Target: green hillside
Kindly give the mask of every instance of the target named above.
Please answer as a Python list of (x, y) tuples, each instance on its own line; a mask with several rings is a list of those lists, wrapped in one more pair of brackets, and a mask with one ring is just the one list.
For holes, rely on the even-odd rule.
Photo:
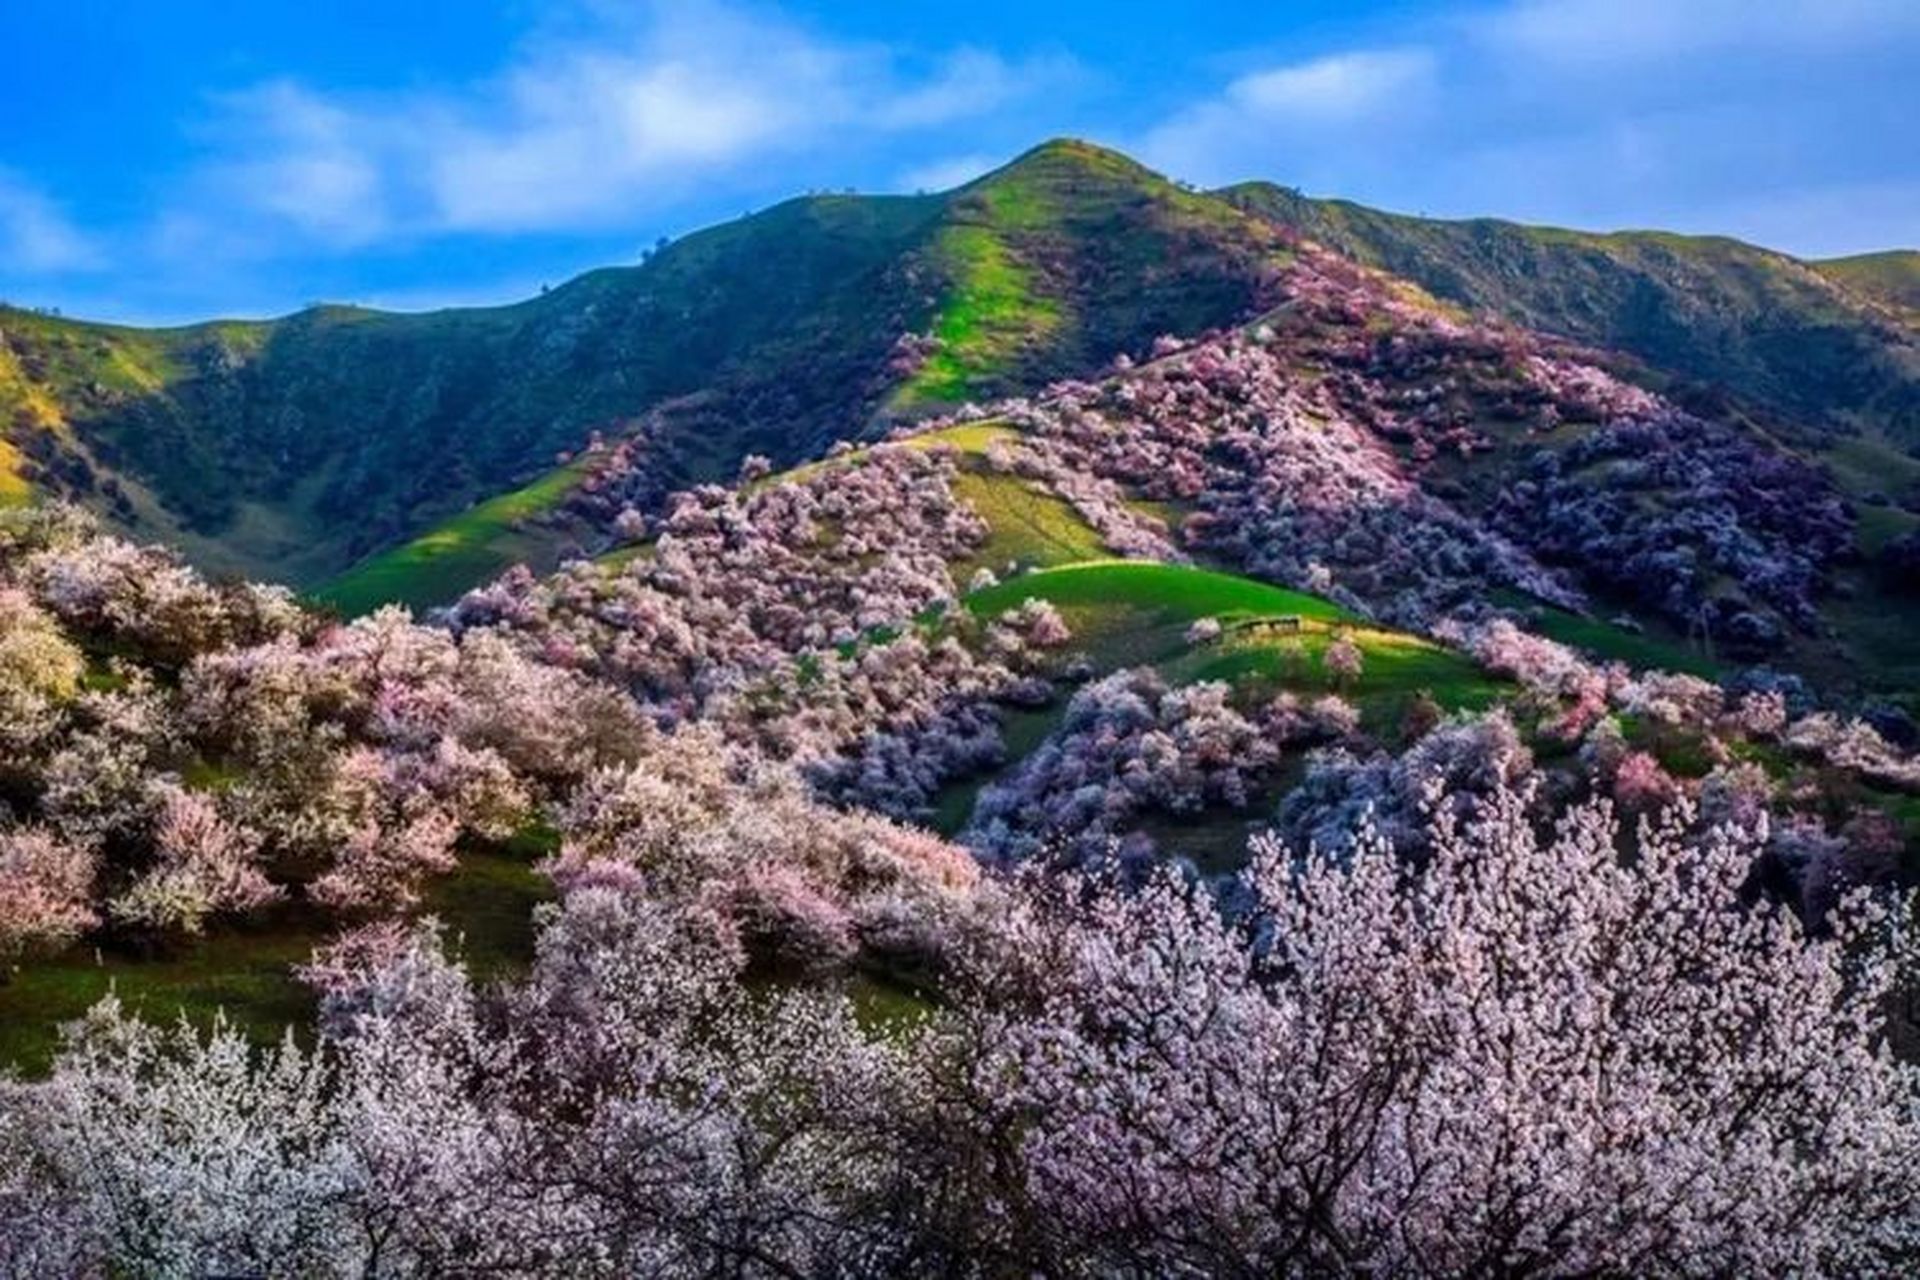
[[(1137, 560), (1095, 560), (1035, 571), (966, 597), (970, 610), (991, 617), (1030, 598), (1056, 605), (1074, 633), (1073, 648), (1103, 670), (1143, 664), (1156, 666), (1177, 683), (1221, 679), (1259, 693), (1282, 687), (1322, 692), (1334, 689), (1318, 661), (1337, 636), (1350, 637), (1366, 659), (1365, 673), (1348, 691), (1362, 710), (1387, 723), (1410, 696), (1425, 690), (1447, 707), (1483, 706), (1496, 688), (1469, 659), (1416, 636), (1375, 626), (1326, 600), (1237, 575), (1189, 566)], [(1220, 639), (1199, 643), (1188, 639), (1187, 628), (1205, 617), (1222, 623)]]
[[(1089, 372), (1167, 332), (1193, 332), (1244, 317), (1280, 249), (1274, 228), (1222, 204), (1191, 195), (1125, 158), (1080, 143), (1050, 143), (960, 190), (926, 197), (809, 196), (687, 237), (637, 265), (595, 271), (518, 305), (401, 315), (348, 307), (320, 307), (281, 319), (144, 331), (0, 309), (0, 502), (24, 498), (26, 486), (76, 497), (140, 536), (174, 541), (205, 566), (313, 584), (420, 534), (487, 498), (531, 483), (596, 430), (618, 436), (651, 416), (652, 462), (676, 480), (726, 477), (749, 451), (795, 462), (889, 414), (1034, 388), (1062, 375)], [(897, 343), (916, 334), (934, 339), (917, 366), (898, 359)]]
[[(1862, 425), (1903, 445), (1920, 442), (1920, 354), (1909, 312), (1915, 255), (1894, 253), (1813, 265), (1730, 240), (1643, 233), (1596, 235), (1488, 221), (1436, 223), (1252, 184), (1209, 195), (1186, 190), (1119, 154), (1083, 143), (1057, 140), (957, 190), (928, 196), (807, 196), (681, 239), (636, 264), (594, 271), (517, 305), (403, 314), (327, 305), (271, 321), (222, 321), (154, 331), (95, 324), (0, 307), (0, 505), (54, 492), (83, 501), (135, 536), (172, 542), (205, 568), (316, 586), (362, 564), (375, 575), (435, 558), (409, 542), (426, 534), (432, 547), (489, 499), (537, 485), (596, 432), (621, 437), (645, 423), (649, 465), (669, 484), (727, 477), (749, 451), (798, 463), (842, 436), (878, 435), (888, 421), (1094, 373), (1164, 334), (1192, 335), (1249, 317), (1287, 266), (1289, 229), (1417, 282), (1441, 297), (1636, 356), (1659, 375), (1732, 389), (1786, 424)], [(525, 550), (504, 537), (486, 554), (439, 554), (434, 590), (397, 596), (421, 602)]]
[[(60, 1027), (77, 1020), (109, 993), (155, 1024), (170, 1025), (184, 1017), (202, 1027), (224, 1017), (262, 1046), (278, 1042), (291, 1028), (311, 1026), (313, 994), (295, 978), (293, 967), (308, 962), (314, 949), (337, 935), (337, 926), (309, 908), (285, 906), (256, 921), (219, 931), (186, 947), (160, 953), (79, 945), (11, 973), (0, 985), (0, 1070), (43, 1071), (59, 1044)], [(525, 848), (463, 850), (459, 869), (429, 887), (426, 903), (479, 972), (492, 973), (523, 966), (532, 954), (533, 909), (551, 896), (550, 885), (534, 870), (534, 855)]]
[(350, 617), (368, 613), (386, 603), (402, 604), (418, 610), (445, 603), (520, 562), (541, 570), (553, 568), (553, 540), (527, 528), (527, 523), (550, 513), (573, 489), (588, 465), (584, 459), (569, 464), (520, 489), (486, 501), (399, 546), (373, 555), (314, 591), (314, 599)]
[(1920, 313), (1920, 250), (1894, 250), (1816, 261), (1811, 264), (1817, 270), (1856, 293), (1911, 312)]

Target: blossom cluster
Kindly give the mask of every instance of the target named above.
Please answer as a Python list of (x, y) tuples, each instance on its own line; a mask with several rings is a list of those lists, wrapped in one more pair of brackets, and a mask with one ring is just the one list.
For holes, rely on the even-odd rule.
[(1874, 908), (1850, 897), (1820, 938), (1778, 906), (1739, 906), (1758, 834), (1735, 823), (1698, 833), (1685, 813), (1626, 838), (1603, 803), (1567, 809), (1543, 832), (1526, 793), (1497, 785), (1464, 815), (1442, 804), (1425, 826), (1418, 870), (1362, 823), (1333, 858), (1262, 840), (1237, 921), (1171, 874), (1125, 889), (1098, 877), (1018, 876), (979, 918), (938, 1007), (880, 1037), (863, 1031), (851, 999), (828, 989), (753, 989), (746, 953), (690, 910), (611, 875), (589, 879), (547, 912), (531, 972), (505, 987), (479, 987), (447, 956), (431, 928), (391, 930), (320, 958), (324, 1035), (256, 1055), (233, 1030), (159, 1032), (104, 1004), (74, 1030), (48, 1081), (0, 1084), (0, 1256), (22, 1274), (617, 1275), (1179, 1274), (1451, 1276), (1498, 1267), (1522, 1274), (1888, 1274), (1909, 1268), (1920, 1244), (1916, 1068), (1880, 1048), (1901, 954)]

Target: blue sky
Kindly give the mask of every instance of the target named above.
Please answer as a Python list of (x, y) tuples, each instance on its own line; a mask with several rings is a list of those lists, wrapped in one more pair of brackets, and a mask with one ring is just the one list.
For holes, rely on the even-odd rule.
[(1253, 176), (1435, 217), (1492, 214), (1585, 227), (1658, 227), (1734, 234), (1811, 257), (1920, 243), (1920, 0), (1490, 0), (1470, 5), (1368, 0), (1152, 5), (1113, 0), (823, 2), (531, 0), (227, 0), (8, 0), (0, 6), (0, 299), (133, 323), (279, 313), (318, 299), (406, 307), (509, 300), (593, 266), (634, 260), (642, 246), (813, 188), (902, 191), (953, 185), (1052, 135), (1074, 134), (1119, 147), (1176, 176), (1210, 185)]

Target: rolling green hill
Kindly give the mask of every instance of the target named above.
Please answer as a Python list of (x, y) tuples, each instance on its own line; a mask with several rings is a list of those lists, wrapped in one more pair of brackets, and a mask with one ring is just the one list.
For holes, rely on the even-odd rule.
[(367, 558), (311, 593), (315, 600), (348, 616), (364, 615), (385, 604), (401, 604), (419, 610), (447, 602), (519, 562), (541, 571), (554, 568), (554, 542), (526, 528), (526, 523), (552, 512), (576, 486), (586, 464), (578, 459), (517, 490), (492, 498), (404, 543)]
[[(1448, 708), (1484, 705), (1498, 688), (1468, 658), (1419, 637), (1374, 625), (1326, 600), (1231, 573), (1153, 561), (1097, 559), (1038, 570), (967, 596), (969, 609), (990, 617), (1033, 597), (1056, 605), (1074, 633), (1073, 647), (1102, 671), (1138, 664), (1154, 665), (1176, 683), (1216, 679), (1258, 690), (1287, 686), (1321, 693), (1332, 688), (1317, 663), (1337, 635), (1351, 638), (1366, 659), (1365, 673), (1350, 691), (1357, 705), (1380, 723), (1390, 723), (1409, 697), (1424, 691)], [(1220, 639), (1196, 645), (1186, 637), (1188, 626), (1206, 617), (1223, 624)], [(1288, 626), (1277, 631), (1257, 624), (1282, 619)]]

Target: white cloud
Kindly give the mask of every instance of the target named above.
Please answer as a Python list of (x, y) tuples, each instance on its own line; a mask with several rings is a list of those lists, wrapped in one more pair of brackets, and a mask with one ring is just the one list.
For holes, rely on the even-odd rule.
[(761, 166), (826, 144), (930, 128), (991, 113), (1072, 75), (1072, 63), (1054, 57), (1013, 63), (992, 52), (965, 47), (915, 69), (884, 47), (828, 40), (767, 13), (705, 4), (648, 6), (637, 22), (607, 26), (593, 38), (530, 46), (495, 78), (462, 88), (384, 97), (356, 97), (283, 82), (259, 87), (224, 103), (230, 119), (215, 134), (225, 153), (205, 175), (212, 185), (245, 202), (256, 216), (340, 247), (382, 236), (466, 232), (570, 231), (612, 226), (713, 182), (761, 176)]
[(1249, 156), (1293, 155), (1329, 146), (1356, 148), (1369, 146), (1383, 123), (1422, 111), (1431, 97), (1435, 70), (1433, 53), (1423, 48), (1389, 48), (1351, 51), (1255, 71), (1231, 81), (1218, 95), (1187, 107), (1150, 132), (1139, 145), (1144, 159), (1181, 176), (1210, 183), (1254, 176), (1262, 171), (1244, 168)]
[(34, 276), (95, 269), (105, 266), (104, 255), (99, 246), (73, 226), (55, 202), (21, 178), (0, 169), (0, 262), (10, 271)]
[(462, 99), (410, 104), (407, 115), (433, 139), (424, 174), (428, 216), (453, 229), (513, 230), (576, 226), (616, 215), (653, 195), (750, 158), (792, 148), (822, 129), (848, 122), (874, 69), (867, 55), (818, 41), (797, 29), (720, 10), (673, 11), (649, 29), (615, 45), (587, 45), (551, 50), (516, 67), (498, 84)]
[(1228, 85), (1225, 95), (1226, 105), (1234, 110), (1267, 118), (1308, 118), (1321, 121), (1354, 119), (1392, 106), (1398, 97), (1421, 89), (1432, 72), (1432, 55), (1421, 49), (1388, 49), (1338, 54), (1246, 75)]
[(1920, 64), (1920, 3), (1896, 0), (1508, 0), (1485, 8), (1404, 25), (1394, 48), (1356, 48), (1253, 71), (1170, 113), (1134, 142), (1145, 158), (1177, 176), (1211, 184), (1259, 176), (1388, 208), (1445, 216), (1494, 215), (1596, 228), (1663, 226), (1736, 235), (1807, 254), (1847, 245), (1911, 243), (1920, 208), (1902, 204), (1920, 184), (1920, 136), (1912, 129), (1912, 67)]
[(906, 192), (941, 192), (963, 185), (1006, 162), (1007, 157), (998, 157), (981, 154), (968, 154), (938, 160), (912, 168), (901, 174), (895, 185), (898, 190)]
[(275, 81), (223, 99), (223, 105), (239, 158), (215, 164), (205, 177), (223, 203), (249, 204), (323, 241), (343, 246), (361, 245), (377, 236), (389, 222), (377, 153), (366, 146), (363, 123), (352, 114), (293, 82)]

